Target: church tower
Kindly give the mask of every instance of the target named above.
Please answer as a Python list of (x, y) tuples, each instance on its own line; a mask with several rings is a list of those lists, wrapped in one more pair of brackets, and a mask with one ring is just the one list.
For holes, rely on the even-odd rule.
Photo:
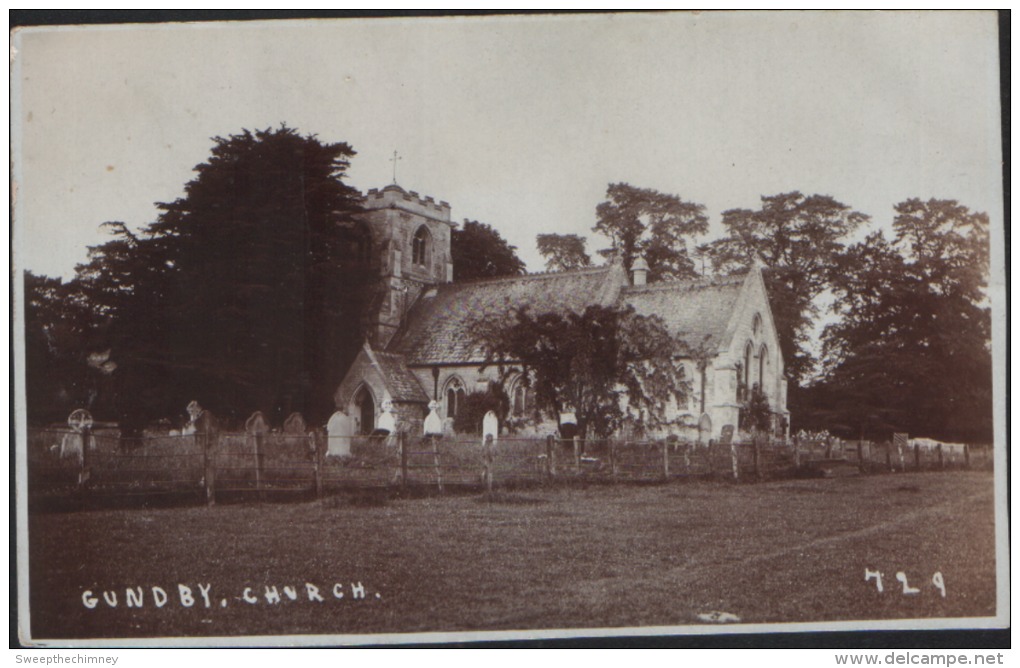
[(400, 325), (407, 311), (423, 290), (432, 285), (452, 281), (453, 269), (450, 247), (452, 226), (449, 203), (442, 201), (437, 202), (431, 197), (422, 197), (395, 184), (380, 189), (370, 189), (366, 195), (364, 220), (370, 229), (372, 254), (378, 259), (380, 281), (379, 288), (368, 310), (365, 332), (367, 341), (377, 350), (385, 348)]

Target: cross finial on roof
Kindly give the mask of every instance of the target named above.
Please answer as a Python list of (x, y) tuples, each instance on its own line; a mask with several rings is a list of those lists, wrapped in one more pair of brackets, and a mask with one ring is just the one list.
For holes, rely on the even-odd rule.
[(397, 150), (394, 150), (392, 158), (390, 160), (393, 164), (393, 180), (392, 182), (395, 186), (397, 183), (397, 161), (401, 160), (403, 156), (399, 156)]

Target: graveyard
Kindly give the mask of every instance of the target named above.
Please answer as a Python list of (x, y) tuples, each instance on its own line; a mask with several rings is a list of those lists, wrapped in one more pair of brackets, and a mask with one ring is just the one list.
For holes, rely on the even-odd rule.
[(239, 635), (407, 633), (698, 625), (720, 620), (759, 623), (990, 616), (995, 610), (993, 474), (986, 470), (955, 470), (828, 478), (776, 480), (755, 484), (690, 480), (624, 485), (579, 485), (496, 490), (493, 494), (446, 493), (414, 497), (341, 495), (286, 503), (244, 503), (31, 513), (29, 531), (32, 633), (35, 638), (226, 636)]

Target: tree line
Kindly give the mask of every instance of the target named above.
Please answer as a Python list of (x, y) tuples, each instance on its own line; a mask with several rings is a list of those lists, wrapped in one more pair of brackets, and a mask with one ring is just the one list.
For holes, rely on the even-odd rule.
[[(333, 411), (332, 393), (362, 343), (358, 323), (373, 302), (375, 282), (355, 234), (363, 197), (344, 181), (355, 151), (346, 143), (328, 143), (285, 126), (215, 138), (210, 157), (198, 166), (181, 199), (159, 204), (157, 220), (137, 232), (118, 222), (107, 223), (112, 239), (89, 249), (89, 257), (68, 281), (25, 272), (27, 404), (31, 423), (56, 421), (82, 405), (130, 430), (175, 415), (201, 393), (203, 405), (228, 418), (240, 419), (256, 407), (277, 418), (297, 409), (317, 421)], [(895, 430), (938, 438), (991, 440), (990, 314), (987, 302), (988, 217), (951, 200), (909, 200), (895, 205), (890, 237), (882, 231), (851, 241), (869, 218), (829, 196), (794, 192), (761, 197), (760, 208), (724, 210), (722, 237), (699, 242), (709, 229), (704, 206), (667, 193), (615, 182), (597, 206), (592, 230), (610, 242), (596, 253), (601, 262), (616, 257), (629, 269), (638, 256), (649, 262), (649, 281), (679, 280), (743, 271), (757, 262), (763, 269), (789, 379), (794, 428), (820, 428), (872, 436)], [(470, 220), (454, 229), (450, 244), (456, 280), (525, 273), (525, 265), (496, 229)], [(595, 264), (582, 235), (542, 234), (535, 240), (549, 271), (572, 270)], [(633, 328), (620, 329), (613, 344), (619, 373), (636, 373), (628, 354), (654, 354), (661, 346), (658, 329), (644, 322), (650, 338), (637, 344)], [(522, 314), (535, 328), (505, 333), (519, 344), (539, 330), (541, 314)], [(658, 379), (664, 393), (682, 391), (682, 378)], [(828, 316), (820, 347), (812, 345), (812, 335), (821, 316)], [(562, 396), (570, 387), (549, 385), (544, 396)], [(605, 414), (594, 419), (613, 425), (621, 416)], [(831, 301), (831, 313), (819, 312), (822, 297)], [(621, 328), (631, 321), (617, 313)]]

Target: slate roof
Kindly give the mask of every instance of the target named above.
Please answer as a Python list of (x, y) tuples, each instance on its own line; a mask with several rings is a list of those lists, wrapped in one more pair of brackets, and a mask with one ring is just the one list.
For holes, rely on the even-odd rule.
[(370, 350), (370, 358), (382, 376), (386, 387), (394, 402), (418, 402), (427, 403), (429, 398), (414, 375), (409, 370), (402, 355), (379, 351)]
[(726, 346), (725, 333), (747, 274), (741, 274), (708, 280), (662, 282), (641, 286), (629, 286), (624, 288), (621, 295), (622, 303), (632, 306), (639, 315), (657, 315), (663, 319), (669, 330), (690, 348), (694, 348), (705, 341), (718, 350)]
[(388, 352), (403, 355), (407, 364), (416, 365), (477, 363), (484, 361), (484, 354), (473, 341), (471, 329), (476, 319), (500, 317), (512, 308), (528, 305), (533, 312), (580, 312), (592, 304), (608, 305), (616, 302), (625, 281), (623, 266), (611, 265), (606, 267), (559, 273), (535, 274), (525, 276), (471, 281), (439, 285), (424, 292), (409, 313), (404, 326), (389, 345)]

